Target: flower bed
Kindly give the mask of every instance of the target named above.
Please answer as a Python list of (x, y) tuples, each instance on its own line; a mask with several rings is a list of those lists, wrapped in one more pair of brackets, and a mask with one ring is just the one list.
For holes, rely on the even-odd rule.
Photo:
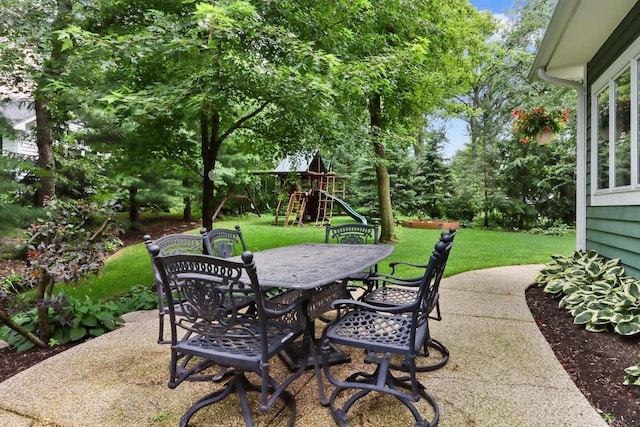
[(459, 229), (459, 222), (449, 222), (438, 220), (404, 220), (402, 223), (403, 227), (410, 228), (429, 229), (433, 229), (448, 230), (451, 228)]

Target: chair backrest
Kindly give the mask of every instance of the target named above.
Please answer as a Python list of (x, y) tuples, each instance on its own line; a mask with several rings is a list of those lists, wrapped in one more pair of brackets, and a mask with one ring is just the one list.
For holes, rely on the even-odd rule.
[(327, 223), (325, 235), (325, 243), (354, 244), (368, 244), (366, 243), (378, 244), (378, 223), (368, 224), (353, 223), (333, 226)]
[(434, 308), (438, 300), (439, 292), (439, 287), (453, 243), (451, 236), (447, 236), (437, 242), (419, 286), (418, 296), (413, 305), (412, 310), (413, 321), (418, 331), (422, 327), (426, 327), (430, 313)]
[[(145, 235), (143, 238), (148, 251), (153, 262), (153, 258), (151, 255), (150, 248), (153, 244), (158, 247), (160, 256), (165, 256), (179, 254), (202, 254), (208, 252), (206, 241), (206, 227), (200, 230), (200, 235), (172, 234), (161, 237), (154, 241), (150, 235)], [(158, 271), (152, 263), (154, 269), (154, 273), (158, 286), (162, 282)]]
[(247, 248), (239, 225), (235, 225), (235, 229), (226, 229), (220, 228), (214, 229), (206, 233), (206, 238), (207, 252), (211, 255), (222, 258), (228, 258), (234, 256), (240, 255), (245, 252)]
[[(151, 244), (150, 251), (155, 267), (159, 272), (167, 299), (172, 329), (171, 340), (174, 345), (179, 340), (178, 327), (206, 336), (210, 335), (221, 336), (228, 333), (241, 340), (246, 339), (246, 346), (258, 343), (255, 328), (244, 328), (248, 323), (264, 317), (264, 301), (259, 286), (252, 252), (245, 252), (242, 256), (242, 261), (233, 261), (208, 255), (194, 254), (186, 254), (162, 256), (158, 246)], [(255, 310), (242, 310), (233, 302), (252, 298), (255, 302)], [(229, 349), (241, 355), (243, 348)], [(176, 319), (177, 309), (180, 317)]]
[(436, 244), (436, 248), (434, 252), (439, 250), (443, 251), (441, 260), (435, 271), (433, 281), (430, 292), (432, 295), (431, 305), (427, 308), (430, 312), (437, 301), (440, 282), (443, 276), (453, 244), (453, 241), (455, 237), (455, 230), (451, 233), (442, 233), (440, 241)]

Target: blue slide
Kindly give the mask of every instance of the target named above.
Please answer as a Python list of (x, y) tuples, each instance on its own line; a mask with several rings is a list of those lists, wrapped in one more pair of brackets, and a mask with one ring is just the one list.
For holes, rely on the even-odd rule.
[(363, 216), (359, 214), (349, 205), (341, 199), (333, 196), (329, 193), (323, 190), (315, 190), (318, 192), (323, 194), (329, 199), (334, 200), (349, 216), (363, 224), (367, 225), (367, 219)]

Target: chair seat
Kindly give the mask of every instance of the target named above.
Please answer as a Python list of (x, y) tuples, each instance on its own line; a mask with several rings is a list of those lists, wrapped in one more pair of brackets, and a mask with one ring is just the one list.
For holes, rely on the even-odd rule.
[[(259, 363), (262, 355), (262, 341), (258, 321), (254, 319), (247, 319), (243, 322), (236, 324), (231, 333), (213, 325), (201, 323), (192, 325), (192, 331), (196, 333), (192, 338), (179, 342), (176, 346), (177, 351), (187, 354), (206, 358), (224, 366), (229, 366), (232, 359), (232, 366), (237, 366), (238, 360), (247, 363)], [(295, 324), (280, 322), (268, 322), (266, 326), (269, 354), (274, 355), (280, 351), (284, 344), (294, 340), (303, 333), (303, 328)], [(197, 332), (207, 333), (202, 336)]]
[[(327, 330), (326, 335), (333, 343), (366, 349), (375, 352), (392, 352), (398, 354), (407, 354), (410, 350), (412, 345), (411, 338), (411, 317), (406, 315), (397, 315), (361, 310), (349, 312), (339, 319)], [(419, 348), (426, 331), (426, 323), (417, 329), (415, 339), (413, 343), (413, 350)]]
[(418, 294), (417, 289), (410, 289), (398, 287), (386, 286), (382, 286), (367, 294), (363, 299), (364, 301), (369, 303), (393, 306), (399, 306), (411, 304), (417, 298)]

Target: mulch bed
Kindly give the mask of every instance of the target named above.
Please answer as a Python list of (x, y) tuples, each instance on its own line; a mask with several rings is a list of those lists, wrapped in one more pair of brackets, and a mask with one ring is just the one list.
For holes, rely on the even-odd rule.
[(595, 333), (586, 331), (583, 327), (573, 324), (573, 319), (567, 310), (558, 307), (558, 300), (543, 291), (542, 287), (534, 286), (526, 290), (527, 303), (538, 326), (559, 360), (574, 382), (586, 397), (594, 408), (600, 411), (612, 427), (634, 427), (640, 425), (640, 387), (623, 385), (625, 368), (640, 364), (640, 338), (626, 338), (613, 333)]

